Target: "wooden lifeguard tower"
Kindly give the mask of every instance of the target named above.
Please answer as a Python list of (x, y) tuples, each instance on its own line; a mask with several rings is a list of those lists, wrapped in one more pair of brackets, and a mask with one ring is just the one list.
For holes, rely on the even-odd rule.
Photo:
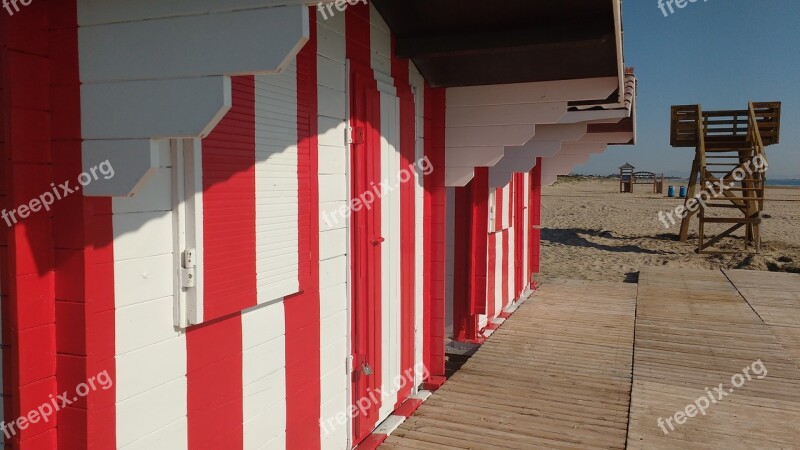
[[(744, 249), (747, 253), (752, 246), (756, 253), (760, 252), (761, 241), (760, 226), (765, 197), (766, 166), (767, 162), (765, 147), (779, 142), (781, 102), (757, 103), (750, 102), (747, 110), (717, 111), (703, 111), (700, 105), (673, 106), (671, 114), (671, 146), (676, 147), (696, 147), (696, 153), (692, 168), (685, 205), (688, 213), (681, 224), (680, 240), (684, 242), (688, 239), (690, 220), (695, 213), (699, 215), (699, 236), (698, 253), (733, 253), (708, 249), (740, 229), (745, 228)], [(706, 241), (705, 224), (727, 224), (731, 227)], [(705, 214), (712, 208), (720, 208), (732, 213), (723, 217), (709, 217)], [(698, 193), (697, 185), (699, 181), (701, 187)]]

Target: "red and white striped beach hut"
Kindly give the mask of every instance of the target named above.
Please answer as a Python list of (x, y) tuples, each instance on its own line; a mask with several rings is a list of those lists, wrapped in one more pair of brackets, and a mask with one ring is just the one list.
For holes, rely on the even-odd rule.
[(610, 145), (634, 142), (635, 78), (624, 70), (620, 0), (407, 1), (367, 0), (314, 3), (291, 0), (17, 0), (0, 9), (0, 255), (3, 442), (8, 449), (343, 449), (376, 445), (375, 427), (412, 412), (424, 394), (444, 382), (446, 345), (451, 342), (480, 343), (530, 290), (539, 267), (540, 188)]

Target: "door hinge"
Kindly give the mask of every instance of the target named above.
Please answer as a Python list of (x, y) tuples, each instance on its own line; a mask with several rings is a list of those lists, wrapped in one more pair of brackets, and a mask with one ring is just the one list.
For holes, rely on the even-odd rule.
[(364, 127), (347, 127), (346, 132), (346, 139), (348, 145), (353, 144), (364, 144), (366, 136)]
[(180, 270), (180, 278), (181, 288), (187, 289), (196, 287), (196, 251), (193, 249), (188, 249), (182, 252), (182, 266)]

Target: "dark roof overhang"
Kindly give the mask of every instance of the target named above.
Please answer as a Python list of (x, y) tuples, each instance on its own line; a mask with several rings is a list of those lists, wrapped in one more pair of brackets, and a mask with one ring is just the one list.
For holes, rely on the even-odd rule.
[(396, 54), (411, 59), (428, 82), (435, 87), (452, 87), (610, 77), (620, 77), (619, 45), (621, 40), (616, 0), (505, 0), (501, 2), (487, 2), (480, 0), (373, 0), (374, 5), (386, 21), (396, 38)]

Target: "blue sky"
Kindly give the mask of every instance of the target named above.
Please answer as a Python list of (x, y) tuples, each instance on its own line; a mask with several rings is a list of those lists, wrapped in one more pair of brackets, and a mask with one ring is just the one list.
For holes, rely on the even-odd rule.
[(694, 150), (687, 148), (672, 148), (669, 144), (670, 105), (702, 103), (704, 110), (725, 109), (744, 109), (749, 101), (782, 101), (781, 144), (766, 148), (769, 159), (769, 179), (800, 179), (800, 0), (698, 0), (666, 18), (658, 7), (658, 0), (623, 0), (623, 10), (626, 66), (633, 66), (639, 79), (638, 104), (638, 144), (632, 147), (612, 146), (603, 154), (593, 156), (589, 163), (574, 169), (575, 174), (615, 174), (619, 166), (627, 162), (642, 170), (688, 177)]

